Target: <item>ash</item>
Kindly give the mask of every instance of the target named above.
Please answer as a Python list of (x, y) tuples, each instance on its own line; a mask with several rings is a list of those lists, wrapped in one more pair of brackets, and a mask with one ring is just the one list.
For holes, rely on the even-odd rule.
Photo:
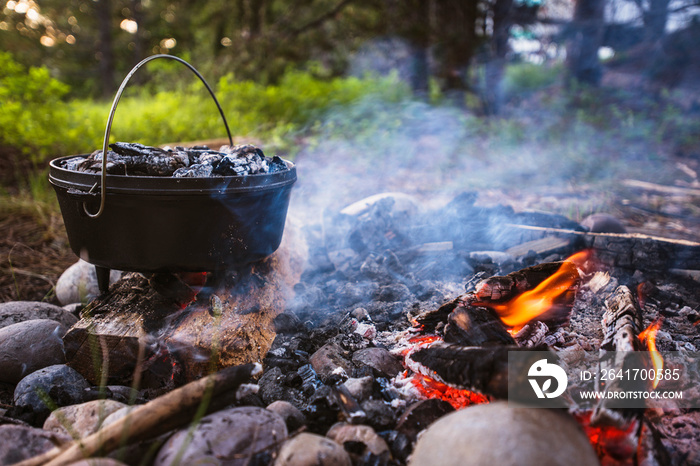
[[(286, 164), (279, 156), (267, 157), (260, 148), (250, 145), (222, 146), (217, 152), (206, 146), (163, 148), (151, 147), (136, 143), (118, 142), (110, 145), (111, 151), (108, 151), (106, 169), (108, 174), (139, 176), (188, 177), (210, 177), (241, 176), (273, 173), (289, 169)], [(74, 157), (63, 162), (63, 168), (88, 173), (101, 173), (103, 153), (99, 149), (86, 157)]]

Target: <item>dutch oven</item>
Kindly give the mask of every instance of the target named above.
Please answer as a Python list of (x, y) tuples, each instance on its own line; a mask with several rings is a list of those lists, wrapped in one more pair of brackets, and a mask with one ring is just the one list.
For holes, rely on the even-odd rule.
[[(100, 291), (107, 291), (109, 269), (152, 273), (203, 272), (220, 272), (229, 267), (258, 261), (272, 254), (281, 242), (292, 186), (296, 180), (296, 168), (291, 162), (285, 161), (288, 169), (272, 173), (242, 176), (187, 178), (115, 175), (106, 173), (104, 156), (101, 174), (85, 173), (62, 168), (61, 162), (74, 156), (56, 158), (50, 162), (49, 180), (56, 192), (71, 248), (79, 257), (96, 266)], [(190, 68), (202, 81), (217, 105), (228, 134), (229, 142), (233, 146), (231, 134), (222, 109), (212, 90), (196, 69), (180, 58), (168, 55), (154, 55), (137, 64), (123, 81), (114, 100), (107, 124), (102, 153), (106, 154), (113, 117), (120, 97), (131, 76), (144, 64), (156, 58), (174, 59)]]

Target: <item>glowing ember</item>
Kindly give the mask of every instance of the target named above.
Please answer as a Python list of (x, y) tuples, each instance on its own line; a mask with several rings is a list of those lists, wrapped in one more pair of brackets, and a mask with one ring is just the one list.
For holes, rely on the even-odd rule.
[(488, 399), (483, 395), (467, 390), (457, 389), (440, 382), (421, 374), (415, 374), (411, 382), (418, 390), (422, 395), (428, 398), (438, 398), (448, 402), (456, 409), (459, 409), (474, 404), (480, 404), (488, 402)]
[(635, 435), (638, 425), (636, 421), (631, 422), (625, 429), (621, 429), (611, 426), (602, 426), (592, 427), (590, 424), (591, 413), (574, 414), (574, 416), (581, 425), (588, 437), (591, 444), (597, 452), (599, 458), (608, 457), (605, 464), (613, 464), (622, 465), (633, 464), (632, 460), (637, 449), (637, 443), (635, 439)]
[(578, 272), (579, 265), (583, 265), (589, 257), (589, 251), (582, 251), (565, 260), (557, 271), (533, 289), (522, 293), (516, 297), (504, 303), (497, 303), (481, 302), (475, 304), (489, 307), (493, 309), (507, 326), (518, 329), (528, 322), (543, 314), (552, 308), (557, 300), (569, 291), (577, 282), (579, 277)]
[[(640, 341), (645, 342), (651, 357), (653, 367), (657, 374), (663, 370), (664, 364), (663, 358), (657, 349), (656, 344), (656, 335), (662, 324), (662, 318), (660, 318), (650, 324), (645, 330), (640, 333), (638, 337)], [(655, 378), (652, 387), (655, 389), (661, 379)]]

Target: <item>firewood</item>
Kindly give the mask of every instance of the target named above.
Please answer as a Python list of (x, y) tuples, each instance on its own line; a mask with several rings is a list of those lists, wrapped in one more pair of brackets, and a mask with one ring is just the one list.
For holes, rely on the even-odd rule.
[(685, 196), (700, 196), (700, 189), (672, 186), (661, 185), (653, 183), (630, 179), (626, 179), (621, 182), (622, 184), (628, 187), (667, 194)]
[[(619, 286), (605, 301), (605, 311), (601, 323), (604, 335), (600, 350), (600, 371), (622, 371), (625, 366), (625, 360), (629, 357), (629, 353), (640, 350), (640, 343), (638, 337), (642, 324), (641, 311), (631, 291), (625, 286)], [(639, 411), (632, 408), (613, 408), (609, 399), (603, 399), (595, 406), (591, 419), (591, 426), (611, 425), (621, 429), (626, 428), (629, 423)], [(623, 391), (641, 387), (631, 387), (628, 382), (617, 379), (604, 385), (600, 380), (596, 378), (595, 390), (608, 392)]]
[(504, 276), (493, 276), (477, 284), (474, 294), (474, 298), (480, 302), (486, 303), (491, 302), (498, 303), (507, 301), (526, 291), (528, 291), (534, 288), (558, 270), (561, 266), (563, 262), (550, 262), (540, 264), (522, 269), (508, 274)]
[(592, 249), (600, 262), (607, 266), (656, 272), (665, 272), (670, 268), (700, 270), (700, 243), (686, 240), (667, 238), (636, 233), (595, 233), (553, 228), (545, 228), (527, 225), (508, 224), (507, 228), (541, 231), (553, 236), (574, 239), (578, 238), (583, 239), (582, 247)]
[[(508, 399), (508, 351), (526, 351), (521, 347), (504, 345), (484, 347), (468, 347), (440, 342), (419, 350), (412, 354), (408, 361), (411, 369), (447, 384), (462, 389), (472, 390), (499, 399)], [(529, 383), (523, 380), (524, 386)]]
[(288, 219), (281, 246), (274, 254), (262, 261), (228, 271), (227, 277), (208, 290), (209, 297), (201, 296), (187, 305), (186, 300), (191, 298), (184, 283), (175, 283), (175, 289), (160, 277), (150, 281), (139, 273), (127, 274), (87, 308), (82, 317), (64, 336), (67, 363), (94, 384), (104, 383), (130, 385), (135, 377), (143, 377), (144, 385), (150, 388), (169, 388), (194, 380), (215, 369), (263, 360), (275, 336), (273, 320), (284, 308), (301, 274), (306, 257), (306, 245), (297, 226)]
[(445, 328), (445, 333), (444, 340), (448, 343), (455, 343), (464, 346), (483, 346), (496, 344), (505, 345), (512, 345), (515, 343), (512, 337), (506, 330), (505, 326), (495, 313), (490, 309), (465, 305), (457, 307), (448, 317), (448, 322)]
[(107, 453), (134, 440), (144, 440), (154, 438), (173, 429), (183, 426), (193, 420), (193, 416), (197, 419), (203, 415), (217, 396), (236, 392), (237, 388), (261, 370), (260, 365), (248, 364), (247, 365), (231, 367), (181, 387), (136, 408), (124, 417), (87, 437), (53, 449), (47, 452), (19, 463), (18, 466), (36, 466), (40, 465), (55, 466), (65, 465), (89, 457), (99, 451)]

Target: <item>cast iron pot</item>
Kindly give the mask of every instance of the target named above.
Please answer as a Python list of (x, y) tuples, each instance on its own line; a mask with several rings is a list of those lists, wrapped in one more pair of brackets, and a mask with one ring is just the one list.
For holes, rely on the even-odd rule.
[[(222, 271), (228, 267), (257, 261), (268, 256), (278, 248), (282, 238), (292, 185), (296, 182), (296, 167), (286, 160), (288, 170), (260, 175), (194, 178), (106, 175), (104, 163), (101, 174), (84, 173), (60, 168), (61, 161), (72, 157), (62, 157), (50, 161), (49, 180), (56, 192), (71, 248), (79, 257), (96, 266), (101, 291), (106, 291), (109, 269), (143, 272), (181, 272)], [(232, 139), (224, 114), (210, 87), (197, 71), (181, 59), (167, 55), (155, 55), (139, 63), (126, 77), (115, 98), (107, 125), (103, 147), (105, 154), (114, 111), (127, 81), (140, 66), (155, 58), (172, 58), (188, 66), (203, 82), (214, 99), (224, 122), (232, 146)]]

